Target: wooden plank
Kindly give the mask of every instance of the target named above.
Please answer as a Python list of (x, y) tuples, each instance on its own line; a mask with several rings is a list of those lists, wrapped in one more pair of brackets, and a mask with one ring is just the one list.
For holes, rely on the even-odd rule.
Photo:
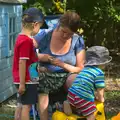
[[(22, 20), (21, 16), (19, 16), (16, 18), (16, 22), (19, 24), (21, 24)], [(17, 24), (16, 23), (16, 25), (17, 25)]]
[(5, 36), (6, 34), (6, 26), (4, 24), (0, 26), (0, 36)]
[(16, 32), (19, 33), (20, 33), (21, 29), (21, 23), (20, 22), (16, 24)]
[[(7, 62), (8, 66), (12, 65), (11, 57), (13, 56), (13, 52), (10, 57), (9, 55), (8, 57), (8, 53), (10, 52), (6, 52), (7, 46), (0, 48), (0, 66), (1, 65), (4, 65), (2, 64), (1, 63), (1, 62), (4, 63), (3, 60), (3, 59), (7, 59)], [(1, 70), (1, 66), (0, 67)], [(5, 44), (5, 43), (4, 42), (4, 44)], [(6, 61), (5, 60), (5, 62), (6, 62)]]
[(7, 40), (6, 39), (6, 36), (0, 36), (0, 49), (3, 47), (7, 46), (7, 43), (3, 41)]
[(1, 15), (0, 18), (0, 29), (1, 27), (4, 23), (3, 17)]
[(0, 70), (2, 70), (6, 68), (11, 67), (12, 63), (12, 57), (7, 58), (1, 59), (0, 60)]
[(0, 58), (2, 59), (7, 57), (7, 51), (6, 53), (7, 46), (0, 48)]
[(0, 92), (0, 103), (1, 103), (5, 100), (12, 96), (12, 95), (16, 93), (16, 89), (14, 85), (12, 85), (5, 90), (6, 91)]
[(7, 60), (6, 58), (2, 59), (0, 61), (0, 70), (1, 70), (8, 67)]
[(13, 81), (12, 77), (7, 78), (9, 79), (5, 79), (0, 82), (0, 93), (4, 91), (8, 88), (13, 85)]
[(9, 67), (0, 71), (0, 84), (2, 82), (9, 81), (6, 79), (10, 79), (8, 78), (12, 76), (12, 71), (11, 67)]

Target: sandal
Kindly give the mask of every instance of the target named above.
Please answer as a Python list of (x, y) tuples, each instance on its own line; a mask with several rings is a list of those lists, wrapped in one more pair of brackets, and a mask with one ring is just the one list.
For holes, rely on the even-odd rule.
[(52, 110), (55, 111), (57, 110), (63, 112), (63, 104), (59, 102), (57, 102), (52, 106)]

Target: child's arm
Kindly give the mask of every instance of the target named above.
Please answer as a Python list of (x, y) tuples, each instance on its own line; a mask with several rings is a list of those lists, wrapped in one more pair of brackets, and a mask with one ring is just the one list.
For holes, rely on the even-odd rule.
[(100, 102), (104, 102), (104, 88), (98, 88), (96, 94), (95, 93), (96, 100), (98, 100)]
[(19, 73), (20, 81), (20, 85), (18, 90), (19, 94), (24, 94), (25, 90), (25, 82), (26, 68), (26, 60), (21, 59), (20, 61), (19, 59)]
[(49, 59), (51, 56), (47, 54), (42, 54), (38, 53), (37, 55), (40, 62), (49, 62)]

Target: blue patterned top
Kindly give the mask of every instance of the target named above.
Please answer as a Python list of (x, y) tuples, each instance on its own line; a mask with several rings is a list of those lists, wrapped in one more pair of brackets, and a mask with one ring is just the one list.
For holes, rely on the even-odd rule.
[[(69, 52), (63, 55), (57, 55), (52, 53), (50, 49), (50, 46), (51, 38), (53, 30), (49, 29), (45, 30), (42, 30), (35, 36), (34, 37), (38, 43), (41, 54), (43, 53), (44, 54), (48, 54), (57, 58), (64, 62), (74, 66), (76, 65), (76, 53), (80, 52), (81, 50), (85, 48), (84, 43), (84, 41), (82, 37), (76, 34), (73, 35), (72, 40), (71, 46), (69, 51), (67, 51)], [(50, 70), (50, 71), (55, 72), (65, 72), (63, 68), (52, 65), (50, 64), (44, 63), (42, 64)]]

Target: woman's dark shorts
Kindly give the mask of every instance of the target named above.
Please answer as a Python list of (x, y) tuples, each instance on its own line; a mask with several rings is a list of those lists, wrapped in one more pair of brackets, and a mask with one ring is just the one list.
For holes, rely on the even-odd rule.
[[(25, 85), (26, 89), (25, 93), (23, 95), (19, 95), (19, 93), (17, 93), (17, 101), (18, 103), (22, 103), (24, 105), (36, 104), (38, 99), (37, 85), (38, 84), (27, 84)], [(19, 85), (16, 85), (17, 90), (19, 87)]]
[(43, 73), (39, 73), (39, 82), (38, 89), (38, 93), (48, 93), (46, 94), (50, 93), (54, 93), (59, 91), (60, 89), (64, 84), (67, 78), (68, 74), (69, 73), (52, 73), (47, 72)]

